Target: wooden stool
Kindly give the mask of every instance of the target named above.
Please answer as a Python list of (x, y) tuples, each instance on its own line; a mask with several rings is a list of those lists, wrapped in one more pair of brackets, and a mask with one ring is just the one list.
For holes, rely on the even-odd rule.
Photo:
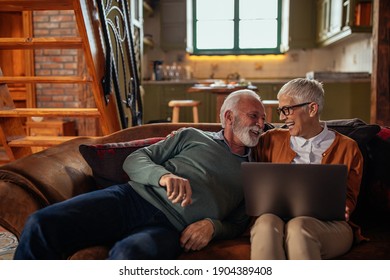
[(266, 122), (271, 123), (272, 121), (273, 109), (278, 107), (279, 103), (278, 100), (262, 100), (263, 105), (264, 104), (266, 116)]
[(198, 124), (199, 120), (198, 111), (198, 107), (200, 103), (200, 101), (192, 100), (171, 100), (168, 104), (169, 107), (173, 107), (172, 119), (172, 123), (178, 123), (179, 121), (179, 117), (180, 107), (192, 107), (193, 115), (193, 122)]

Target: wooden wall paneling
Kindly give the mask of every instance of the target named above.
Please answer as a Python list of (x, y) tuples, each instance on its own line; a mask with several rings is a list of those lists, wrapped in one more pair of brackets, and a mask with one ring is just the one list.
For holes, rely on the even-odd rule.
[(386, 0), (374, 0), (373, 19), (373, 62), (371, 94), (371, 115), (370, 122), (385, 126), (390, 126), (390, 1)]

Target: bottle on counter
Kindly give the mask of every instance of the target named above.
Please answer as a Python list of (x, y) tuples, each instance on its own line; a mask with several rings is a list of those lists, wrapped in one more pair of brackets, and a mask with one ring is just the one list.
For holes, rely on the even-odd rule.
[(162, 67), (163, 61), (159, 60), (155, 60), (157, 61), (153, 61), (153, 69), (152, 80), (160, 81), (164, 79), (163, 66)]

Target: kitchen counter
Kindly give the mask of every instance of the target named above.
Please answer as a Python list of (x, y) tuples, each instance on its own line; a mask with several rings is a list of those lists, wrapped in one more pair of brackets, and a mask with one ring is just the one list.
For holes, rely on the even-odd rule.
[(325, 83), (330, 82), (328, 83), (339, 82), (366, 82), (371, 80), (371, 76), (370, 73), (366, 72), (326, 72), (316, 71), (306, 72), (306, 77), (311, 79), (315, 79), (321, 81)]
[[(366, 82), (371, 80), (371, 74), (368, 72), (343, 72), (321, 71), (311, 71), (306, 73), (306, 78), (312, 78), (316, 79), (325, 83), (327, 82), (331, 83), (338, 82)], [(166, 80), (160, 81), (144, 80), (142, 84), (152, 85), (157, 84), (165, 85), (174, 84), (172, 85), (189, 84), (193, 85), (196, 84), (209, 84), (213, 82), (213, 80), (207, 79), (192, 79), (190, 80)], [(289, 77), (271, 78), (267, 77), (265, 78), (246, 78), (246, 81), (250, 82), (253, 84), (284, 84), (297, 77)], [(224, 80), (222, 79), (213, 79), (216, 80)]]
[(199, 80), (167, 80), (159, 81), (145, 80), (141, 83), (144, 85), (180, 85), (182, 84), (187, 85), (185, 84), (193, 85), (199, 82), (197, 81)]
[(188, 93), (205, 92), (209, 92), (216, 95), (216, 113), (215, 122), (219, 122), (220, 120), (220, 109), (226, 97), (231, 93), (238, 90), (245, 89), (250, 89), (254, 91), (257, 91), (257, 87), (252, 85), (253, 84), (246, 86), (235, 85), (213, 86), (208, 86), (200, 84), (201, 85), (198, 84), (191, 87), (187, 90)]
[[(200, 79), (198, 80), (166, 80), (160, 81), (144, 80), (141, 84), (148, 85), (161, 85), (178, 84), (176, 85), (185, 84), (189, 84), (193, 85), (198, 84), (208, 84), (212, 83), (212, 81), (207, 79)], [(271, 78), (264, 79), (260, 79), (256, 78), (258, 79), (246, 79), (246, 81), (253, 83), (251, 84), (258, 83), (262, 83), (266, 84), (273, 83), (279, 83), (283, 84), (287, 82), (293, 78), (285, 78), (269, 79)], [(215, 80), (219, 80), (221, 79), (217, 79)]]

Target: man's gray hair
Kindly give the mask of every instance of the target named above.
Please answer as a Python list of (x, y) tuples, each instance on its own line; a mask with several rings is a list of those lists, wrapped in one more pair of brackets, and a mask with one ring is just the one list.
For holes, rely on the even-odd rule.
[(246, 96), (250, 96), (255, 98), (261, 101), (261, 99), (259, 95), (253, 91), (248, 89), (241, 89), (243, 90), (238, 90), (231, 93), (225, 98), (224, 102), (221, 107), (220, 112), (220, 119), (222, 127), (223, 129), (225, 126), (225, 117), (224, 119), (225, 112), (229, 110), (233, 112), (234, 116), (237, 115), (237, 105), (241, 97)]
[(319, 115), (322, 111), (324, 106), (324, 91), (322, 83), (316, 80), (309, 79), (303, 78), (296, 78), (286, 83), (280, 90), (277, 95), (278, 100), (281, 95), (285, 95), (291, 97), (297, 104), (302, 103), (309, 102), (313, 102), (317, 103), (319, 107), (318, 111)]

